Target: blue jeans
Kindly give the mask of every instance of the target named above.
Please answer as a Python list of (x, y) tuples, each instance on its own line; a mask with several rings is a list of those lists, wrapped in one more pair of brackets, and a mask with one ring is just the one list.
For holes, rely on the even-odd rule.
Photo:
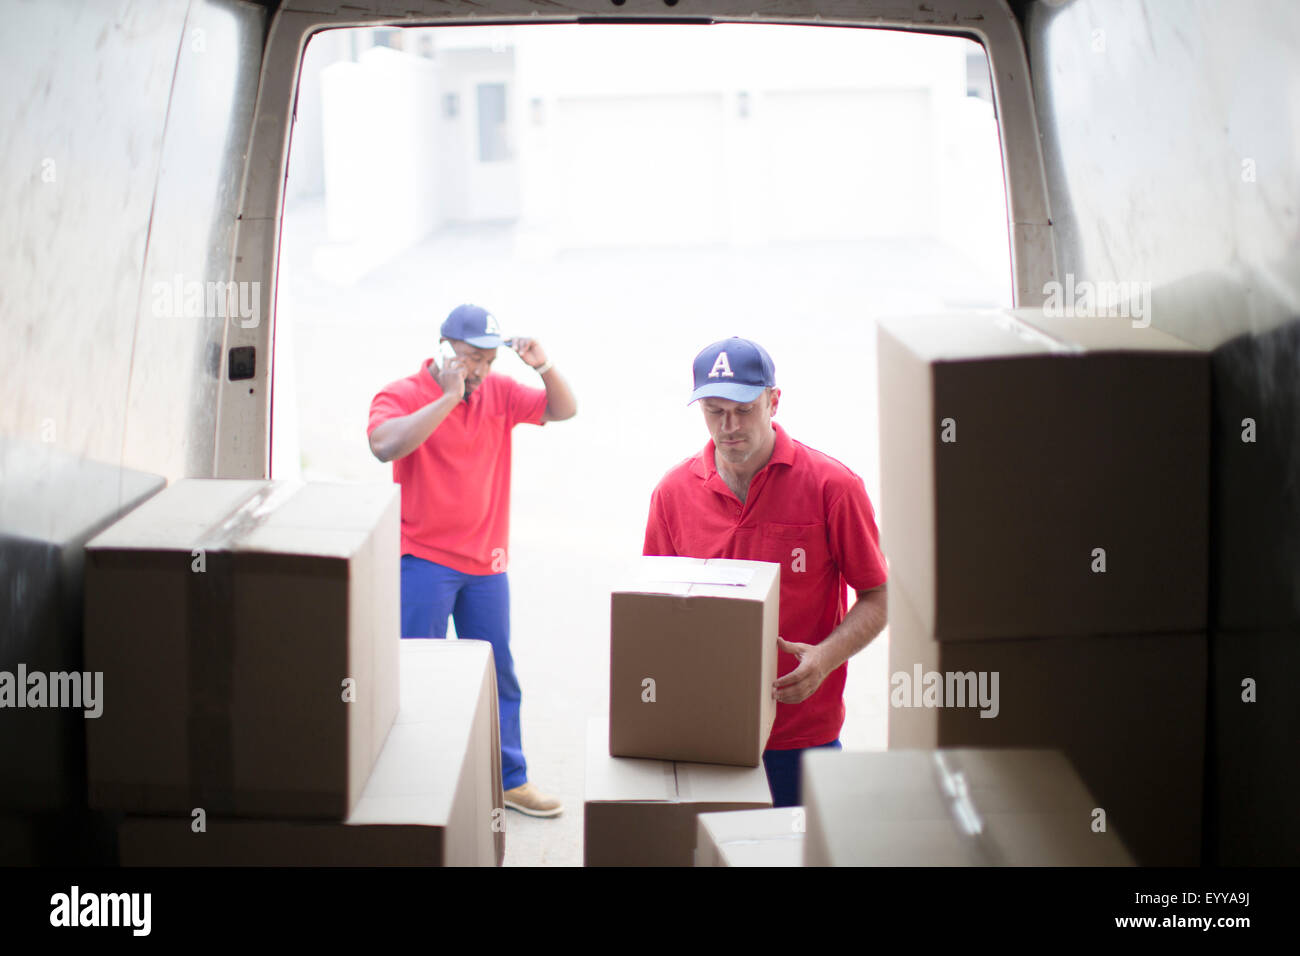
[(401, 558), (402, 637), (446, 639), (448, 618), (453, 616), (458, 638), (488, 641), (492, 645), (498, 693), (503, 787), (508, 790), (527, 782), (526, 764), (522, 750), (520, 717), (521, 693), (509, 646), (510, 618), (509, 592), (507, 574), (471, 575), (404, 553)]
[(782, 750), (764, 750), (763, 760), (771, 791), (774, 807), (801, 806), (800, 779), (800, 764), (803, 753), (808, 749), (842, 749), (841, 740), (837, 739), (829, 743), (815, 748), (805, 748)]

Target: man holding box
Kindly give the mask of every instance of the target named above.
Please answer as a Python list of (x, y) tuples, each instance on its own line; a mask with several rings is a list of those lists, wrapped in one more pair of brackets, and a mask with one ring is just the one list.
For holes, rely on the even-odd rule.
[[(368, 431), (371, 450), (380, 461), (393, 461), (394, 480), (402, 485), (401, 555), (402, 635), (408, 638), (446, 638), (448, 616), (454, 617), (458, 637), (488, 641), (493, 647), (499, 699), (503, 781), (506, 806), (533, 816), (559, 815), (561, 802), (540, 792), (529, 782), (521, 742), (520, 691), (509, 646), (509, 594), (506, 567), (508, 540), (512, 427), (518, 424), (566, 420), (576, 414), (576, 402), (567, 384), (535, 339), (503, 340), (493, 316), (480, 306), (465, 304), (454, 309), (440, 327), (445, 359), (441, 366), (427, 358), (417, 373), (386, 386), (371, 402)], [(541, 375), (545, 389), (529, 388), (489, 370), (503, 341)]]
[[(758, 560), (781, 564), (778, 678), (772, 687), (778, 708), (763, 760), (776, 807), (799, 805), (799, 762), (804, 749), (815, 747), (841, 748), (838, 738), (845, 716), (843, 697), (848, 659), (868, 644), (886, 625), (886, 567), (871, 506), (862, 480), (843, 464), (794, 440), (773, 420), (780, 400), (771, 358), (759, 344), (733, 337), (708, 346), (695, 357), (693, 402), (699, 401), (712, 439), (701, 452), (671, 469), (653, 491), (643, 551), (647, 555)], [(846, 586), (855, 589), (857, 602), (847, 610)]]

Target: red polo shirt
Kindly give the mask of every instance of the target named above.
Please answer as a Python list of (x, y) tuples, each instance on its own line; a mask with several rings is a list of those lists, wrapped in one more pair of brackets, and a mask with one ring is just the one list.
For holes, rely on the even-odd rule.
[[(508, 551), (512, 428), (522, 422), (541, 425), (547, 402), (545, 390), (525, 387), (506, 375), (490, 373), (466, 401), (459, 403), (419, 447), (393, 464), (393, 480), (401, 485), (401, 551), (469, 574), (484, 575), (505, 571)], [(417, 373), (388, 385), (371, 400), (367, 436), (385, 420), (409, 414), (440, 398), (443, 391), (427, 368), (432, 360), (427, 358)]]
[[(753, 478), (743, 504), (716, 471), (714, 442), (667, 473), (653, 492), (643, 554), (757, 560), (781, 563), (779, 632), (786, 641), (817, 645), (843, 621), (847, 607), (846, 585), (860, 591), (886, 583), (887, 571), (871, 504), (861, 478), (838, 461), (790, 438), (780, 426), (773, 422), (776, 438), (771, 459)], [(831, 672), (812, 696), (797, 704), (779, 703), (767, 748), (773, 750), (801, 748), (829, 743), (838, 737), (845, 717), (843, 695), (848, 663)], [(778, 677), (796, 668), (794, 655), (778, 653)]]

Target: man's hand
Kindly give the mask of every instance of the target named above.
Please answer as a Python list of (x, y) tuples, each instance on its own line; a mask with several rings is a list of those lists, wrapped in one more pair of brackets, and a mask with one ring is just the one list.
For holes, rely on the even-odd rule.
[(775, 681), (773, 685), (773, 696), (778, 702), (790, 704), (800, 703), (812, 695), (818, 688), (832, 669), (825, 666), (824, 657), (819, 646), (788, 642), (778, 636), (778, 649), (795, 656), (798, 661), (796, 668)]
[(534, 369), (540, 368), (546, 364), (547, 360), (546, 354), (536, 339), (525, 337), (517, 337), (512, 340), (512, 346), (523, 361)]
[(458, 401), (464, 398), (466, 375), (466, 369), (462, 360), (458, 357), (446, 359), (435, 378), (445, 394), (454, 395)]
[(516, 337), (510, 340), (510, 344), (525, 363), (541, 373), (547, 396), (547, 406), (541, 419), (543, 423), (553, 421), (562, 421), (573, 417), (577, 410), (576, 400), (563, 376), (548, 360), (545, 352), (536, 339), (525, 337)]

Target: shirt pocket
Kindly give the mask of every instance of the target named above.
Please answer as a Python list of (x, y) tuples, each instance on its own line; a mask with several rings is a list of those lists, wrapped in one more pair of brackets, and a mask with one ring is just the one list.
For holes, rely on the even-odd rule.
[(829, 549), (827, 537), (827, 528), (824, 523), (794, 524), (767, 522), (760, 526), (759, 533), (761, 560), (779, 563), (782, 568), (782, 578), (787, 581), (793, 575), (820, 578), (825, 572), (829, 563)]

